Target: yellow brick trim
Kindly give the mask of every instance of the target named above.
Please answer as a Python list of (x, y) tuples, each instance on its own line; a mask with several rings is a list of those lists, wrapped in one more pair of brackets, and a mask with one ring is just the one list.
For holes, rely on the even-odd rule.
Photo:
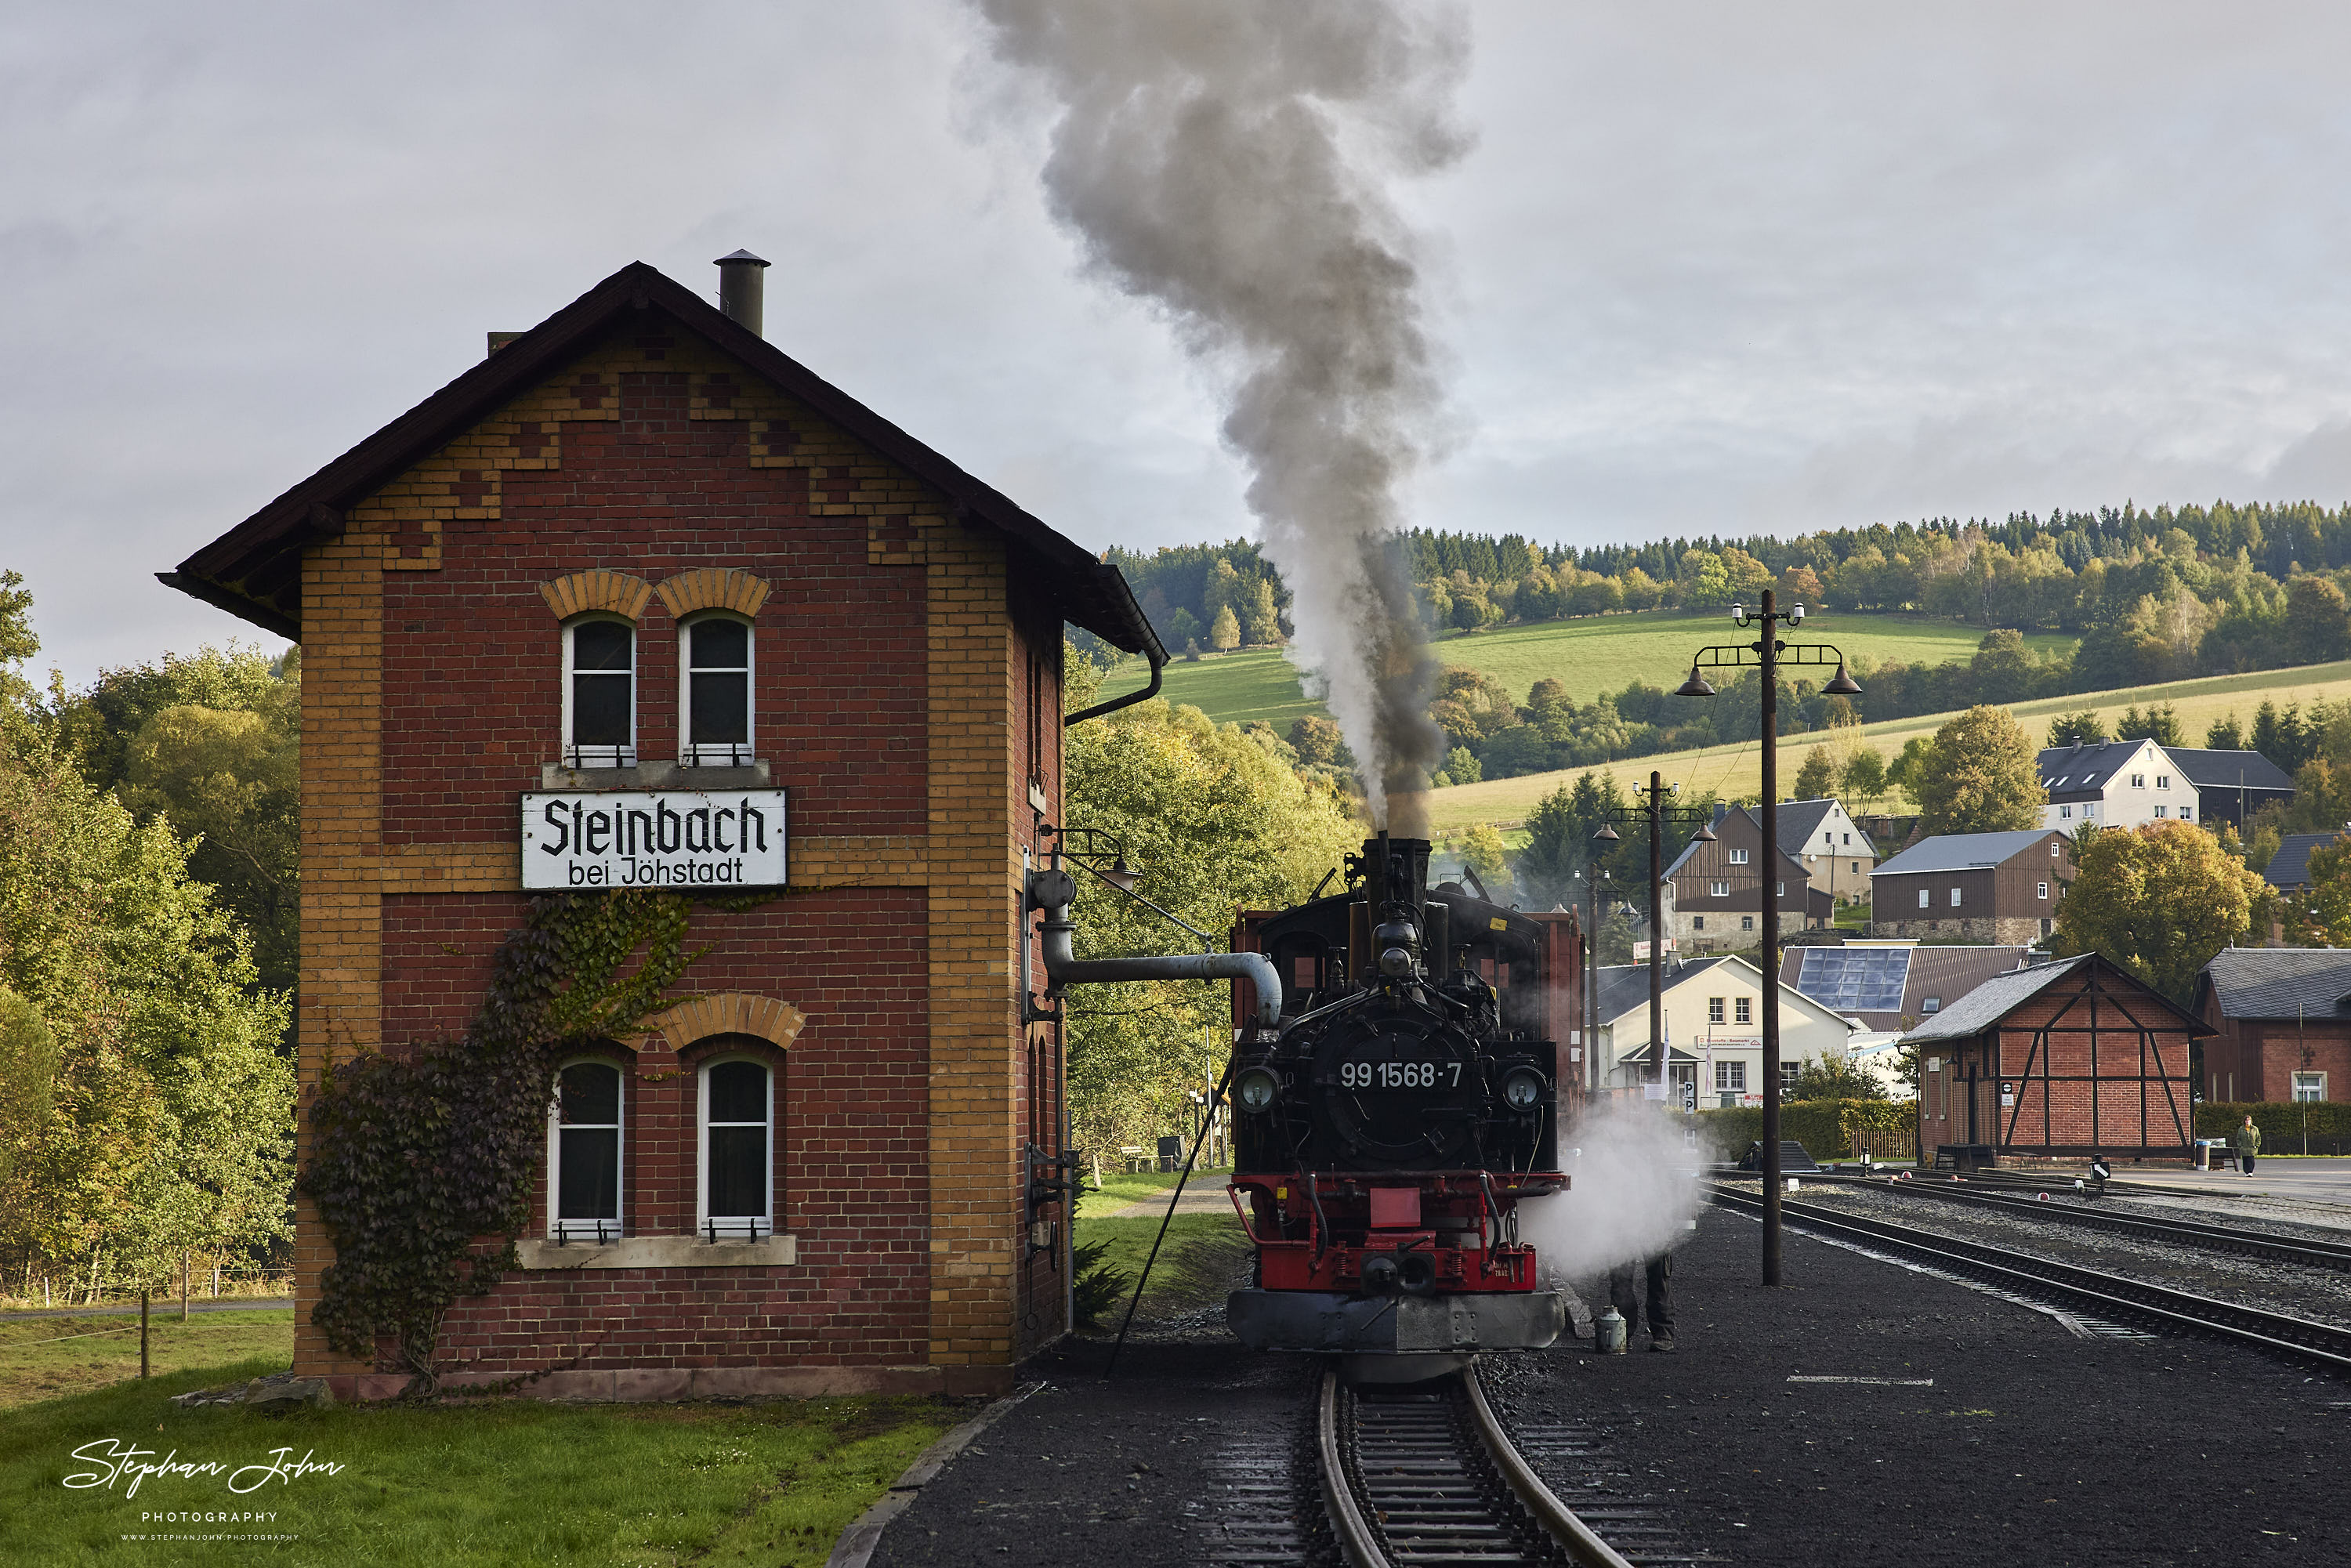
[[(462, 841), (443, 843), (415, 843), (387, 847), (379, 857), (345, 862), (361, 883), (371, 880), (381, 894), (510, 893), (521, 890), (520, 844)], [(848, 887), (928, 887), (930, 862), (923, 835), (799, 837), (789, 841), (791, 883), (784, 893), (805, 893)]]
[(641, 579), (616, 570), (600, 570), (572, 574), (539, 585), (539, 591), (557, 619), (564, 620), (595, 610), (620, 614), (632, 621), (640, 618), (653, 591), (653, 585)]
[(794, 1005), (777, 999), (741, 992), (700, 995), (672, 1008), (653, 1019), (656, 1028), (674, 1051), (682, 1051), (699, 1040), (717, 1035), (747, 1035), (766, 1040), (780, 1049), (789, 1050), (808, 1019)]
[(683, 572), (664, 580), (653, 590), (675, 619), (701, 610), (721, 609), (755, 618), (771, 591), (768, 582), (745, 570), (711, 569)]

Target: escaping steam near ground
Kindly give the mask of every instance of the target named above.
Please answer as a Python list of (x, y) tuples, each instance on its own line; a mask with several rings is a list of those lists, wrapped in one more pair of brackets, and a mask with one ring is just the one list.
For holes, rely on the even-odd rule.
[(1679, 1116), (1664, 1116), (1648, 1102), (1613, 1100), (1596, 1103), (1572, 1131), (1562, 1134), (1561, 1163), (1573, 1180), (1570, 1191), (1518, 1204), (1519, 1239), (1536, 1247), (1546, 1289), (1591, 1281), (1616, 1265), (1646, 1259), (1679, 1243), (1702, 1204), (1698, 1183), (1689, 1178), (1693, 1155), (1685, 1147)]
[(1467, 12), (1458, 5), (1381, 0), (976, 0), (1000, 57), (1042, 79), (1062, 109), (1041, 176), (1053, 215), (1083, 241), (1090, 268), (1170, 315), (1187, 351), (1224, 380), (1224, 438), (1250, 465), (1248, 502), (1261, 523), (1262, 548), (1293, 591), (1291, 657), (1340, 724), (1357, 759), (1374, 825), (1424, 835), (1421, 793), (1442, 752), (1427, 712), (1433, 670), (1395, 537), (1403, 522), (1399, 486), (1426, 455), (1442, 397), (1422, 319), (1414, 240), (1383, 188), (1384, 180), (1443, 169), (1468, 147), (1449, 110), (1469, 53)]

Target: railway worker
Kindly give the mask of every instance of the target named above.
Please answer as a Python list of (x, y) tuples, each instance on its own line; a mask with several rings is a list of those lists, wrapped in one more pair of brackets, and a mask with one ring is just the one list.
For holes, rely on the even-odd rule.
[(1628, 1260), (1611, 1270), (1609, 1280), (1610, 1301), (1625, 1322), (1627, 1341), (1641, 1320), (1643, 1292), (1636, 1287), (1636, 1270), (1646, 1273), (1646, 1304), (1652, 1352), (1669, 1353), (1675, 1349), (1674, 1322), (1670, 1297), (1671, 1254), (1668, 1249), (1646, 1260)]
[(2247, 1113), (2241, 1125), (2233, 1134), (2232, 1145), (2241, 1159), (2243, 1175), (2250, 1178), (2254, 1170), (2255, 1159), (2261, 1146), (2262, 1135), (2251, 1115)]

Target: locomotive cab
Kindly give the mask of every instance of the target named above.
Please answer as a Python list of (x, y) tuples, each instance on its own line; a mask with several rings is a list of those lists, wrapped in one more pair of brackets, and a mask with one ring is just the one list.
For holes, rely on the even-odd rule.
[[(1228, 1299), (1228, 1324), (1250, 1346), (1413, 1362), (1412, 1376), (1427, 1375), (1426, 1357), (1459, 1357), (1480, 1348), (1536, 1348), (1552, 1343), (1565, 1324), (1562, 1297), (1541, 1287), (1540, 1259), (1518, 1236), (1517, 1203), (1565, 1188), (1557, 1154), (1561, 1097), (1576, 1095), (1575, 1055), (1559, 1047), (1576, 1009), (1582, 938), (1571, 913), (1528, 916), (1450, 883), (1428, 887), (1429, 842), (1377, 836), (1346, 862), (1346, 890), (1276, 914), (1244, 915), (1233, 946), (1266, 954), (1285, 991), (1277, 1025), (1238, 1029), (1233, 1079), (1235, 1173), (1229, 1189), (1255, 1247), (1255, 1283)], [(1251, 1017), (1246, 981), (1237, 988), (1237, 1019)]]

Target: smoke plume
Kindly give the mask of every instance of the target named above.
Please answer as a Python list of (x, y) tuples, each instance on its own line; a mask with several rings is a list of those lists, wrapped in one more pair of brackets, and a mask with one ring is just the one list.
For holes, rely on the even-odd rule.
[(1357, 759), (1374, 822), (1405, 835), (1425, 832), (1419, 795), (1441, 755), (1441, 736), (1426, 716), (1433, 673), (1397, 544), (1403, 481), (1426, 455), (1441, 392), (1421, 318), (1414, 241), (1382, 186), (1385, 177), (1435, 171), (1460, 157), (1468, 141), (1449, 120), (1450, 97), (1468, 62), (1468, 16), (1458, 5), (1389, 0), (977, 0), (1000, 57), (1039, 77), (1061, 106), (1042, 177), (1054, 216), (1082, 239), (1092, 269), (1169, 314), (1188, 353), (1221, 372), (1227, 388), (1223, 436), (1251, 467), (1248, 501), (1261, 524), (1261, 545), (1293, 592), (1291, 659), (1339, 722)]
[(1549, 1288), (1590, 1281), (1617, 1265), (1645, 1260), (1678, 1244), (1702, 1203), (1698, 1184), (1689, 1177), (1695, 1155), (1684, 1146), (1679, 1116), (1667, 1116), (1646, 1102), (1613, 1100), (1595, 1103), (1574, 1127), (1562, 1131), (1562, 1165), (1572, 1179), (1569, 1191), (1517, 1205), (1520, 1239), (1534, 1245), (1543, 1281)]

